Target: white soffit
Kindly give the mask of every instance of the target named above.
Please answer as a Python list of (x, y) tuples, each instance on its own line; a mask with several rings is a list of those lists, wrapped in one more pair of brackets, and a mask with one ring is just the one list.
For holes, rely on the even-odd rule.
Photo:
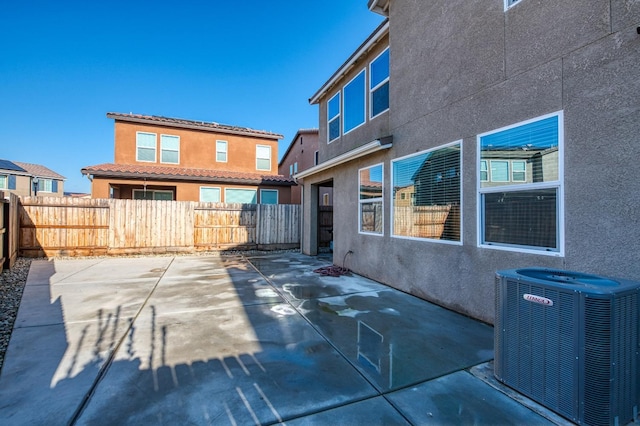
[(362, 146), (347, 152), (318, 165), (303, 171), (293, 176), (296, 179), (304, 178), (326, 170), (355, 159), (369, 155), (378, 151), (391, 148), (392, 144), (391, 142), (383, 144), (383, 142), (379, 139), (368, 143)]

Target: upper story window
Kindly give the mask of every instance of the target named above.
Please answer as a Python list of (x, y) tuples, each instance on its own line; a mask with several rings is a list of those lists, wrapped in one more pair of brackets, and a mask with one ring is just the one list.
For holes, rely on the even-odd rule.
[(363, 233), (383, 235), (383, 165), (379, 164), (359, 170), (359, 232)]
[(414, 154), (392, 161), (392, 169), (393, 237), (428, 239), (453, 242), (461, 242), (461, 141)]
[(271, 146), (257, 145), (256, 148), (256, 166), (257, 170), (262, 170), (267, 171), (271, 170)]
[(161, 155), (160, 157), (161, 163), (179, 164), (180, 138), (179, 136), (165, 135), (161, 135), (160, 139), (161, 141)]
[(136, 132), (136, 161), (143, 162), (156, 162), (156, 133)]
[(389, 50), (388, 48), (377, 57), (377, 58), (373, 60), (370, 66), (370, 117), (372, 118), (389, 109)]
[(340, 110), (341, 112), (340, 92), (339, 92), (331, 98), (328, 102), (327, 107), (327, 119), (328, 139), (328, 143), (340, 137), (341, 132), (340, 125)]
[(365, 122), (365, 114), (366, 92), (365, 87), (366, 74), (364, 70), (363, 70), (347, 84), (344, 88), (343, 103), (344, 101), (344, 119), (343, 129), (344, 135)]
[(51, 179), (40, 178), (39, 180), (38, 178), (38, 191), (41, 192), (57, 192), (57, 182)]
[(520, 0), (504, 0), (504, 4), (505, 10), (506, 10), (511, 7), (520, 2)]
[[(479, 190), (479, 246), (536, 253), (563, 254), (563, 181), (562, 176), (563, 116), (560, 112), (510, 126), (478, 136), (480, 169)], [(484, 180), (483, 163), (489, 162), (488, 175)]]
[(227, 162), (227, 153), (228, 145), (227, 141), (220, 140), (216, 140), (216, 162)]
[(0, 175), (0, 189), (8, 189), (8, 176), (6, 175)]

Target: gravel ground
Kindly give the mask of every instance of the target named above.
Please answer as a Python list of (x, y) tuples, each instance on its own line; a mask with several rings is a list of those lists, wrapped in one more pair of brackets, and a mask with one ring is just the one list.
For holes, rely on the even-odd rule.
[(17, 314), (29, 269), (32, 259), (18, 258), (11, 270), (4, 270), (0, 276), (0, 371), (4, 362), (4, 358)]

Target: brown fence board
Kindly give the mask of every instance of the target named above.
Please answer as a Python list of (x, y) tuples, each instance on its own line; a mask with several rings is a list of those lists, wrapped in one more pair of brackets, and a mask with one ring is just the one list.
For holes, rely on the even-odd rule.
[(26, 256), (44, 256), (69, 255), (185, 252), (225, 249), (281, 248), (299, 246), (299, 231), (300, 209), (298, 205), (259, 205), (137, 200), (113, 200), (31, 197), (25, 197), (22, 201), (20, 211), (20, 252)]

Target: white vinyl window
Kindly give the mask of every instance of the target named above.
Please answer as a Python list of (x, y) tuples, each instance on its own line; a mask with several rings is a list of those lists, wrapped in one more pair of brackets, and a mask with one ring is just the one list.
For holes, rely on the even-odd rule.
[(0, 175), (0, 189), (8, 189), (8, 176), (6, 175)]
[(271, 146), (257, 145), (256, 148), (256, 166), (257, 170), (262, 170), (267, 171), (271, 170)]
[(461, 243), (461, 141), (414, 154), (392, 161), (392, 199), (393, 205), (392, 236), (402, 238), (435, 240), (452, 243)]
[[(478, 214), (478, 245), (482, 247), (554, 255), (563, 255), (564, 238), (563, 223), (563, 176), (562, 169), (563, 147), (563, 113), (558, 112), (495, 130), (478, 136), (478, 143), (480, 167)], [(482, 180), (482, 161), (490, 161), (489, 180)]]
[(260, 203), (263, 204), (278, 204), (278, 190), (264, 189), (260, 190)]
[(228, 145), (227, 141), (220, 140), (216, 140), (216, 162), (227, 162)]
[(41, 192), (57, 192), (57, 188), (56, 187), (56, 191), (54, 191), (54, 186), (53, 181), (52, 179), (48, 179), (40, 178), (38, 181), (38, 191)]
[(218, 187), (208, 187), (200, 186), (200, 202), (221, 202), (221, 189)]
[(161, 147), (161, 163), (175, 164), (179, 164), (180, 138), (179, 136), (167, 135), (160, 135)]
[(160, 200), (173, 201), (173, 192), (165, 190), (143, 190), (133, 189), (133, 199), (138, 200)]
[(359, 170), (359, 212), (358, 216), (360, 233), (382, 235), (383, 233), (383, 211), (384, 207), (383, 202), (383, 165), (379, 164)]
[(520, 0), (504, 0), (504, 6), (505, 10), (506, 10), (510, 8), (520, 2)]
[(328, 101), (327, 106), (327, 127), (328, 141), (329, 143), (336, 139), (340, 137), (341, 132), (340, 125), (340, 114), (341, 108), (340, 101), (341, 99), (340, 95), (340, 91)]
[(245, 189), (225, 188), (225, 203), (236, 203), (253, 204), (257, 204), (257, 191), (254, 189)]
[(156, 134), (152, 133), (140, 132), (136, 132), (136, 161), (143, 162), (156, 162)]
[(344, 87), (343, 96), (343, 121), (343, 133), (346, 134), (363, 124), (365, 121), (366, 115), (365, 111), (366, 107), (366, 72), (363, 70)]
[(373, 60), (370, 66), (370, 117), (373, 118), (389, 109), (389, 50), (388, 48), (377, 57), (377, 58)]

